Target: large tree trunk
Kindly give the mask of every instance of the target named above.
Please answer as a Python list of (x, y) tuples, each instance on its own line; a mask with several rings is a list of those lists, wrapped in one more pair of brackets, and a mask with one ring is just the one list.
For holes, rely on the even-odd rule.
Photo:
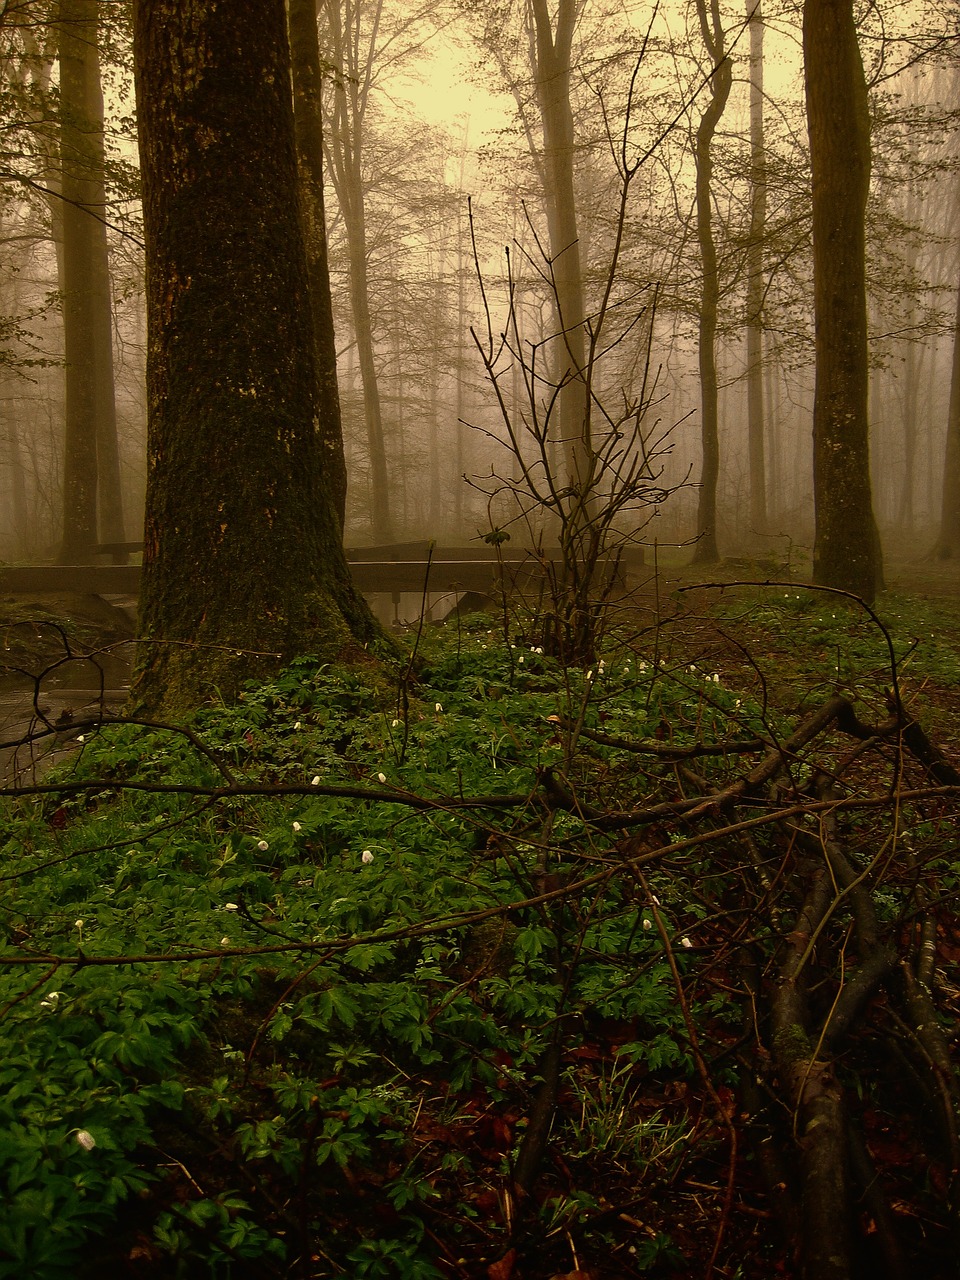
[(148, 468), (144, 563), (140, 610), (141, 658), (132, 698), (155, 711), (176, 712), (216, 690), (229, 698), (245, 678), (271, 673), (299, 652), (333, 660), (378, 634), (372, 617), (350, 582), (337, 516), (323, 474), (327, 454), (318, 425), (319, 403), (306, 259), (299, 211), (289, 58), (283, 1), (136, 0), (134, 39), (147, 248), (148, 349)]
[(693, 563), (714, 563), (719, 557), (717, 530), (717, 492), (719, 473), (718, 380), (716, 362), (716, 337), (719, 303), (719, 279), (716, 248), (712, 224), (712, 141), (729, 96), (732, 80), (731, 65), (724, 48), (724, 36), (718, 0), (710, 0), (709, 15), (706, 0), (696, 0), (703, 42), (713, 67), (710, 83), (711, 97), (698, 125), (695, 148), (697, 233), (701, 259), (702, 279), (698, 342), (698, 351), (701, 392), (701, 428), (702, 458), (697, 521), (697, 542), (693, 557)]
[(318, 40), (316, 0), (287, 0), (292, 66), (295, 123), (302, 210), (319, 382), (321, 439), (327, 460), (325, 472), (342, 529), (344, 522), (347, 484), (336, 361), (336, 348), (329, 274), (325, 215), (323, 167), (322, 72)]
[(872, 501), (869, 462), (867, 333), (865, 274), (865, 211), (870, 179), (870, 126), (866, 85), (855, 29), (852, 0), (805, 0), (803, 19), (805, 83), (812, 172), (816, 375), (814, 411), (814, 490), (816, 513), (814, 578), (817, 583), (854, 592), (871, 602), (882, 583), (882, 560)]
[(748, 447), (750, 490), (750, 521), (752, 539), (760, 538), (768, 532), (766, 485), (763, 367), (764, 244), (767, 194), (763, 104), (763, 54), (764, 24), (760, 0), (746, 0), (750, 39), (750, 132), (751, 154), (750, 181), (751, 203), (749, 242), (747, 248), (746, 330)]

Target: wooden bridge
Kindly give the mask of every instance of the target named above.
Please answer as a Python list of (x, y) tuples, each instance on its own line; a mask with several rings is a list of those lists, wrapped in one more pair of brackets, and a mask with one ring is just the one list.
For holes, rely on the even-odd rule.
[[(347, 558), (356, 587), (364, 594), (443, 593), (473, 592), (486, 596), (497, 590), (501, 572), (508, 586), (533, 586), (544, 579), (544, 564), (528, 550), (502, 547), (500, 557), (490, 545), (442, 546), (423, 541), (411, 543), (347, 549)], [(139, 590), (141, 568), (139, 564), (104, 563), (75, 565), (41, 565), (0, 567), (0, 593), (68, 592), (82, 594), (135, 596)], [(601, 569), (618, 574), (622, 583), (627, 567), (634, 568), (643, 563), (642, 554), (632, 548), (618, 565), (612, 560), (602, 562)], [(140, 554), (141, 543), (124, 544), (104, 544), (93, 549), (96, 555)], [(550, 563), (559, 562), (559, 552), (548, 557)]]

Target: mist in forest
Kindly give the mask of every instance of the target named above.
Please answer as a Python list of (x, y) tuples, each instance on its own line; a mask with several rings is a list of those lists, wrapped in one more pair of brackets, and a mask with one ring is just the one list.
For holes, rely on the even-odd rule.
[[(760, 555), (793, 565), (813, 546), (814, 307), (809, 154), (798, 11), (794, 5), (648, 7), (591, 0), (472, 7), (393, 0), (343, 0), (322, 9), (324, 201), (339, 397), (348, 481), (344, 536), (348, 548), (428, 538), (462, 545), (502, 528), (521, 546), (551, 534), (549, 503), (530, 498), (530, 483), (563, 486), (587, 403), (596, 446), (641, 478), (614, 522), (625, 540), (691, 549), (703, 533), (704, 425), (713, 414), (718, 450), (712, 530), (720, 556)], [(0, 23), (5, 129), (0, 211), (0, 559), (80, 563), (142, 536), (146, 449), (146, 325), (130, 31), (115, 5), (34, 3), (5, 8)], [(870, 476), (876, 519), (888, 553), (931, 550), (941, 529), (957, 306), (957, 62), (944, 53), (942, 14), (888, 3), (866, 14), (858, 34), (869, 94), (871, 166), (866, 218)]]

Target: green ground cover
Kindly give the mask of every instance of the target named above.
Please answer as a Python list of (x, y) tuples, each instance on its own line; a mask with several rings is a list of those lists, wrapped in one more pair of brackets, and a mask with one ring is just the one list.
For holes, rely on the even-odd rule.
[[(840, 693), (864, 725), (890, 717), (891, 645), (905, 704), (943, 727), (942, 704), (960, 684), (957, 612), (903, 597), (882, 602), (889, 637), (862, 611), (806, 593), (743, 588), (621, 617), (591, 670), (563, 670), (524, 640), (523, 625), (484, 618), (423, 636), (409, 667), (334, 670), (304, 658), (271, 684), (248, 688), (238, 706), (205, 708), (184, 731), (134, 724), (76, 726), (76, 748), (57, 772), (4, 803), (0, 913), (0, 1276), (394, 1276), (691, 1276), (715, 1260), (718, 1276), (793, 1274), (794, 1250), (750, 1129), (786, 1123), (787, 1068), (773, 1035), (777, 987), (809, 893), (817, 840), (836, 842), (866, 889), (874, 936), (909, 962), (928, 918), (941, 945), (933, 1000), (946, 1027), (954, 1001), (955, 796), (888, 736), (865, 746), (832, 720), (795, 749), (782, 746), (815, 709)], [(902, 1133), (894, 1117), (911, 1076), (896, 1056), (870, 1066), (895, 995), (871, 986), (844, 1042), (833, 1045), (828, 1016), (871, 959), (859, 898), (840, 884), (819, 929), (810, 998), (811, 1062), (828, 1048), (908, 1245), (923, 1237), (929, 1276), (950, 1256), (951, 1148), (935, 1138), (935, 1101)], [(744, 1077), (761, 1078), (766, 1101), (744, 1092)], [(825, 778), (848, 808), (825, 809)], [(741, 781), (780, 752), (760, 781)], [(875, 1250), (876, 1225), (857, 1248)]]

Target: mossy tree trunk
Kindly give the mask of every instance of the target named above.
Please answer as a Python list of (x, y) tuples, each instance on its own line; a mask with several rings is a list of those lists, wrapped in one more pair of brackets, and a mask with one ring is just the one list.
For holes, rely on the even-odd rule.
[(871, 170), (870, 127), (867, 92), (851, 0), (804, 0), (803, 33), (806, 99), (812, 175), (816, 383), (814, 407), (814, 483), (816, 518), (814, 577), (817, 583), (854, 592), (870, 602), (882, 582), (882, 559), (873, 510), (869, 465), (867, 326), (865, 274), (865, 213)]
[(352, 586), (342, 548), (339, 523), (324, 475), (325, 457), (304, 242), (299, 210), (289, 54), (283, 1), (136, 0), (134, 34), (147, 259), (148, 339), (148, 464), (144, 562), (140, 608), (141, 655), (132, 697), (141, 706), (165, 713), (182, 711), (216, 690), (230, 698), (245, 678), (269, 674), (298, 653), (313, 652), (326, 660), (347, 654), (378, 634), (371, 614)]

